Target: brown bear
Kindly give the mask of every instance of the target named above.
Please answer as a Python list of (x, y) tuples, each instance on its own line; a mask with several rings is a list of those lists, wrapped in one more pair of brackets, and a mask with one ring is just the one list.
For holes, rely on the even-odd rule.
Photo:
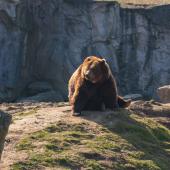
[(82, 110), (102, 110), (102, 106), (104, 105), (106, 109), (113, 109), (118, 107), (122, 107), (124, 108), (129, 106), (131, 102), (130, 100), (127, 101), (123, 100), (123, 98), (119, 96), (118, 95), (116, 83), (113, 75), (112, 74), (108, 64), (107, 64), (106, 60), (95, 56), (90, 56), (85, 59), (83, 63), (79, 66), (75, 72), (74, 72), (69, 81), (69, 97), (69, 101), (72, 108), (73, 115), (80, 115)]

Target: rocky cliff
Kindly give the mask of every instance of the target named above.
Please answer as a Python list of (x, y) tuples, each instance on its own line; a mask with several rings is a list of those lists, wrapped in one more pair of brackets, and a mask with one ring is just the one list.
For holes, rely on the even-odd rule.
[(112, 2), (100, 2), (76, 0), (16, 0), (5, 1), (1, 0), (0, 3), (0, 92), (0, 101), (5, 101), (14, 100), (29, 90), (29, 83), (40, 81), (48, 82), (56, 92), (59, 100), (67, 100), (67, 83), (70, 76), (77, 67), (87, 55), (95, 55), (104, 56), (107, 60), (111, 68), (117, 79), (120, 93), (124, 94), (133, 93), (141, 93), (145, 96), (156, 97), (156, 88), (161, 85), (170, 84), (170, 54), (169, 50), (170, 46), (170, 6), (163, 6), (146, 8), (122, 8), (118, 3)]

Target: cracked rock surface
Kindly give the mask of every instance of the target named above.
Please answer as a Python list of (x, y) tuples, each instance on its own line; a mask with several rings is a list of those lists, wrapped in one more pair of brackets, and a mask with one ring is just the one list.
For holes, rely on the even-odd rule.
[(136, 94), (141, 94), (147, 97), (157, 98), (156, 89), (161, 86), (170, 83), (170, 54), (169, 50), (170, 46), (170, 18), (169, 14), (170, 6), (161, 6), (146, 8), (122, 8), (118, 3), (112, 2), (104, 2), (65, 0), (60, 0), (56, 1), (52, 0), (20, 0), (16, 1), (0, 1), (0, 44), (1, 48), (0, 53), (0, 101), (12, 101), (17, 99), (31, 83), (41, 81), (49, 83), (56, 92), (60, 100), (67, 100), (67, 84), (70, 77), (73, 72), (81, 63), (86, 56), (91, 55), (95, 55), (104, 56), (109, 64), (117, 80), (120, 93), (124, 95), (131, 93)]

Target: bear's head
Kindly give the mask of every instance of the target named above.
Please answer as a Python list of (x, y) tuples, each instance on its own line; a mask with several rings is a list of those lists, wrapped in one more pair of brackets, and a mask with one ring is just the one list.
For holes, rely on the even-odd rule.
[(82, 69), (81, 74), (82, 72), (82, 77), (83, 77), (87, 80), (93, 83), (97, 83), (102, 82), (106, 80), (110, 77), (111, 72), (109, 66), (106, 61), (105, 59), (102, 59), (95, 56), (89, 56), (91, 57), (87, 57), (84, 61), (82, 65)]

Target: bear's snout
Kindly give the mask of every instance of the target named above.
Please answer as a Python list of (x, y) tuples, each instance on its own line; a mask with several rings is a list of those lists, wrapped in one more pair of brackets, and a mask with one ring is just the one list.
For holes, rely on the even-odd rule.
[(87, 71), (85, 74), (86, 79), (91, 80), (92, 80), (96, 77), (95, 76), (91, 71)]

